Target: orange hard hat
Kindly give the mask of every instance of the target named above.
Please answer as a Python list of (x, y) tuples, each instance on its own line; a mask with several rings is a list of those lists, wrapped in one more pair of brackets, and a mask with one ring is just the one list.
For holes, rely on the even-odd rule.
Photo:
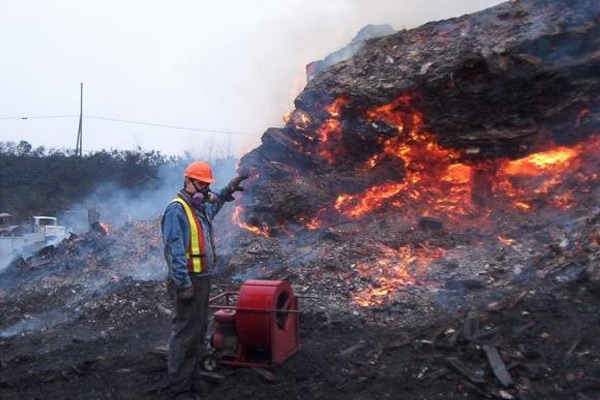
[(203, 182), (208, 183), (213, 183), (214, 181), (212, 172), (211, 168), (207, 162), (201, 161), (196, 161), (192, 163), (185, 169), (184, 176), (190, 178)]

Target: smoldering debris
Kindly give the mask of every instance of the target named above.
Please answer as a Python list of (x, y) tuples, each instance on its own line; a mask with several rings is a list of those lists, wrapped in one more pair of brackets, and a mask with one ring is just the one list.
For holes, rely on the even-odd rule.
[[(561, 1), (518, 0), (471, 16), (435, 23), (368, 43), (350, 60), (334, 65), (313, 78), (297, 102), (297, 108), (285, 128), (266, 131), (262, 146), (245, 156), (240, 167), (251, 174), (242, 197), (222, 210), (215, 224), (220, 261), (212, 292), (236, 290), (244, 278), (289, 279), (298, 295), (320, 298), (319, 304), (301, 316), (301, 351), (263, 380), (265, 375), (246, 369), (227, 370), (219, 381), (201, 385), (210, 398), (455, 398), (478, 399), (597, 398), (599, 314), (597, 296), (600, 285), (600, 234), (597, 135), (597, 76), (586, 86), (589, 71), (597, 68), (595, 22), (596, 2), (578, 0), (569, 13)], [(13, 397), (40, 397), (37, 388), (54, 398), (93, 397), (163, 398), (171, 305), (160, 272), (164, 267), (157, 219), (151, 219), (78, 236), (48, 253), (16, 262), (0, 276), (2, 328), (12, 335), (2, 338), (2, 389)], [(583, 39), (584, 51), (567, 54), (581, 59), (530, 53), (555, 40), (565, 52), (570, 38)], [(555, 80), (558, 88), (537, 105), (537, 90)], [(67, 318), (51, 311), (72, 309)], [(531, 140), (538, 134), (555, 142)], [(56, 314), (56, 324), (43, 319)], [(406, 88), (425, 89), (416, 95)]]

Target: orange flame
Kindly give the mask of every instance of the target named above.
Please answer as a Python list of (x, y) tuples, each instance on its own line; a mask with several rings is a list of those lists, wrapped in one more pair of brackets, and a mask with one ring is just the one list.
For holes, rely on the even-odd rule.
[(445, 251), (440, 248), (431, 248), (424, 246), (416, 250), (407, 245), (401, 247), (397, 250), (383, 245), (378, 245), (378, 249), (381, 254), (380, 258), (373, 262), (366, 262), (358, 264), (357, 267), (360, 276), (368, 277), (376, 280), (376, 284), (368, 288), (361, 291), (353, 296), (353, 300), (361, 307), (367, 307), (382, 304), (400, 287), (416, 283), (416, 276), (424, 272), (430, 263), (435, 260), (441, 258), (445, 255)]
[(339, 97), (330, 105), (326, 107), (326, 110), (331, 116), (335, 118), (339, 118), (341, 115), (341, 111), (348, 101), (347, 99), (343, 97)]
[(325, 216), (328, 211), (328, 207), (323, 207), (317, 211), (313, 218), (309, 219), (305, 217), (300, 218), (300, 222), (304, 223), (305, 227), (309, 230), (313, 230), (318, 229), (324, 226)]
[(323, 123), (317, 131), (317, 134), (320, 141), (325, 143), (331, 140), (340, 140), (342, 136), (341, 133), (341, 124), (339, 120), (333, 119), (328, 119)]
[(397, 184), (383, 184), (372, 187), (363, 194), (359, 195), (339, 195), (334, 206), (336, 210), (344, 213), (352, 217), (359, 217), (372, 210), (379, 208), (388, 199), (396, 195), (406, 187), (406, 183), (401, 183)]
[(501, 161), (499, 170), (494, 178), (494, 191), (514, 199), (514, 206), (521, 210), (531, 210), (531, 204), (536, 196), (549, 196), (550, 204), (559, 209), (567, 209), (571, 207), (573, 202), (573, 190), (564, 185), (572, 178), (582, 183), (590, 183), (598, 180), (598, 174), (589, 166), (585, 164), (585, 159), (597, 159), (597, 155), (600, 150), (600, 136), (592, 136), (587, 140), (571, 147), (559, 146), (543, 152), (538, 152), (517, 160), (508, 161), (508, 160)]
[(321, 221), (316, 218), (312, 218), (306, 225), (307, 229), (312, 230), (320, 228), (322, 225)]
[(249, 231), (255, 234), (262, 235), (266, 237), (270, 237), (269, 228), (265, 226), (261, 228), (247, 224), (241, 220), (241, 216), (243, 209), (242, 205), (235, 206), (232, 216), (231, 221), (240, 227)]
[(534, 153), (524, 158), (508, 162), (503, 169), (503, 173), (510, 176), (537, 176), (546, 173), (559, 173), (568, 170), (573, 160), (579, 154), (579, 149), (575, 148), (558, 147), (545, 152)]
[(527, 211), (531, 210), (532, 206), (528, 204), (523, 202), (516, 202), (514, 205), (516, 208), (522, 211)]
[(379, 184), (368, 189), (363, 194), (353, 195), (344, 194), (338, 197), (333, 208), (351, 217), (359, 217), (388, 204), (399, 208), (409, 205), (412, 211), (421, 215), (445, 215), (454, 218), (474, 212), (471, 202), (472, 189), (471, 185), (472, 167), (458, 162), (461, 153), (455, 150), (444, 149), (435, 142), (435, 137), (422, 131), (423, 116), (417, 112), (409, 112), (405, 110), (410, 104), (410, 97), (406, 94), (390, 104), (367, 111), (367, 115), (372, 119), (380, 120), (396, 125), (399, 133), (396, 137), (383, 141), (383, 152), (370, 158), (364, 168), (368, 169), (375, 168), (386, 157), (400, 160), (404, 167), (406, 175), (403, 182)]
[[(508, 198), (515, 209), (526, 212), (532, 210), (537, 198), (543, 196), (548, 198), (547, 204), (560, 209), (567, 209), (573, 205), (573, 189), (564, 188), (565, 175), (569, 173), (580, 182), (598, 182), (599, 174), (591, 167), (583, 168), (583, 157), (595, 160), (600, 149), (600, 137), (592, 136), (587, 141), (571, 147), (559, 146), (543, 152), (538, 152), (517, 160), (498, 159), (495, 168), (486, 168), (484, 163), (471, 165), (461, 162), (461, 153), (456, 150), (443, 148), (437, 142), (435, 136), (422, 130), (423, 116), (410, 108), (411, 98), (407, 94), (387, 105), (368, 110), (366, 114), (374, 122), (378, 120), (395, 125), (399, 132), (397, 136), (382, 141), (382, 152), (371, 156), (360, 170), (365, 171), (376, 167), (386, 159), (398, 160), (406, 174), (401, 182), (389, 182), (373, 186), (362, 193), (339, 195), (333, 206), (335, 210), (351, 218), (361, 217), (370, 212), (389, 206), (411, 210), (413, 218), (417, 216), (432, 216), (459, 223), (477, 222), (491, 213), (491, 208), (473, 202), (474, 195), (481, 196), (479, 185), (489, 186), (489, 195), (501, 202)], [(474, 175), (482, 172), (487, 174), (477, 182)]]
[(498, 241), (505, 246), (508, 246), (513, 245), (517, 242), (514, 239), (501, 236), (497, 236)]
[(110, 225), (108, 223), (104, 222), (99, 222), (100, 225), (103, 229), (107, 235), (110, 235), (112, 231)]
[[(296, 130), (304, 134), (310, 128), (312, 121), (309, 115), (305, 112), (301, 110), (295, 110), (291, 116), (291, 120), (294, 125)], [(309, 139), (314, 140), (313, 136), (307, 136)]]
[[(423, 130), (423, 115), (411, 108), (411, 96), (403, 95), (392, 103), (369, 110), (365, 113), (373, 123), (381, 121), (396, 127), (398, 134), (394, 137), (380, 140), (381, 152), (370, 157), (357, 172), (364, 172), (377, 167), (389, 169), (396, 164), (403, 174), (398, 181), (378, 183), (360, 193), (342, 194), (336, 198), (332, 209), (351, 218), (359, 218), (384, 207), (402, 208), (401, 218), (414, 218), (420, 216), (430, 216), (458, 223), (481, 223), (492, 213), (495, 205), (528, 213), (541, 204), (567, 210), (575, 202), (574, 191), (589, 192), (600, 179), (599, 169), (600, 136), (594, 134), (581, 143), (571, 146), (558, 146), (514, 160), (507, 159), (467, 163), (459, 150), (442, 148), (435, 136)], [(381, 245), (379, 259), (358, 264), (357, 268), (359, 276), (368, 276), (374, 285), (357, 293), (353, 298), (358, 305), (363, 307), (381, 304), (389, 299), (398, 287), (415, 283), (419, 274), (434, 260), (444, 257), (444, 250), (424, 247), (415, 250), (407, 245), (396, 250)], [(338, 99), (325, 109), (330, 115), (314, 133), (313, 143), (317, 153), (330, 164), (334, 164), (344, 148), (338, 144), (342, 139), (342, 125), (338, 118), (347, 100)], [(324, 226), (326, 208), (320, 210), (312, 219), (306, 218), (300, 219), (309, 230)], [(498, 236), (498, 241), (505, 246), (516, 244), (514, 239)]]
[(331, 117), (322, 122), (317, 129), (312, 129), (313, 122), (308, 114), (300, 110), (295, 112), (292, 116), (293, 121), (296, 131), (313, 143), (313, 145), (306, 148), (301, 145), (297, 145), (307, 154), (317, 154), (330, 165), (335, 164), (337, 159), (346, 152), (342, 146), (337, 145), (342, 138), (342, 126), (339, 120), (343, 108), (348, 100), (342, 97), (336, 99), (333, 103), (327, 106), (326, 110)]

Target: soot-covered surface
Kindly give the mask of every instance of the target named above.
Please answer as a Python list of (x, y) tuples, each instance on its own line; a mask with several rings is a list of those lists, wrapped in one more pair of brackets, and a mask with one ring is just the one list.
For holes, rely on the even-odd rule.
[[(247, 278), (288, 279), (297, 294), (320, 297), (320, 303), (301, 315), (301, 349), (289, 361), (270, 372), (258, 369), (227, 369), (203, 383), (203, 394), (214, 399), (271, 398), (532, 399), (594, 399), (600, 397), (600, 323), (600, 209), (598, 115), (598, 4), (587, 0), (568, 2), (533, 0), (510, 2), (474, 15), (435, 23), (374, 41), (356, 55), (316, 76), (297, 100), (297, 106), (285, 128), (267, 130), (261, 146), (243, 158), (241, 168), (251, 173), (242, 197), (224, 209), (215, 224), (221, 260), (213, 291), (236, 290)], [(97, 229), (25, 260), (17, 260), (0, 274), (0, 333), (2, 399), (156, 399), (167, 398), (165, 352), (172, 308), (167, 296), (158, 221), (139, 221), (108, 231)]]

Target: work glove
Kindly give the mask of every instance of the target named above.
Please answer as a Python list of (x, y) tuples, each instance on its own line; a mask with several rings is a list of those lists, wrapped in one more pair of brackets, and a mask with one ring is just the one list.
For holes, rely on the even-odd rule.
[(185, 304), (187, 305), (192, 303), (194, 299), (194, 289), (193, 285), (190, 285), (190, 286), (182, 288), (177, 290), (177, 298)]
[(244, 180), (248, 178), (248, 175), (241, 174), (236, 177), (232, 179), (224, 189), (222, 193), (223, 200), (227, 202), (235, 200), (235, 197), (232, 195), (237, 191), (243, 191), (244, 189), (240, 185)]

